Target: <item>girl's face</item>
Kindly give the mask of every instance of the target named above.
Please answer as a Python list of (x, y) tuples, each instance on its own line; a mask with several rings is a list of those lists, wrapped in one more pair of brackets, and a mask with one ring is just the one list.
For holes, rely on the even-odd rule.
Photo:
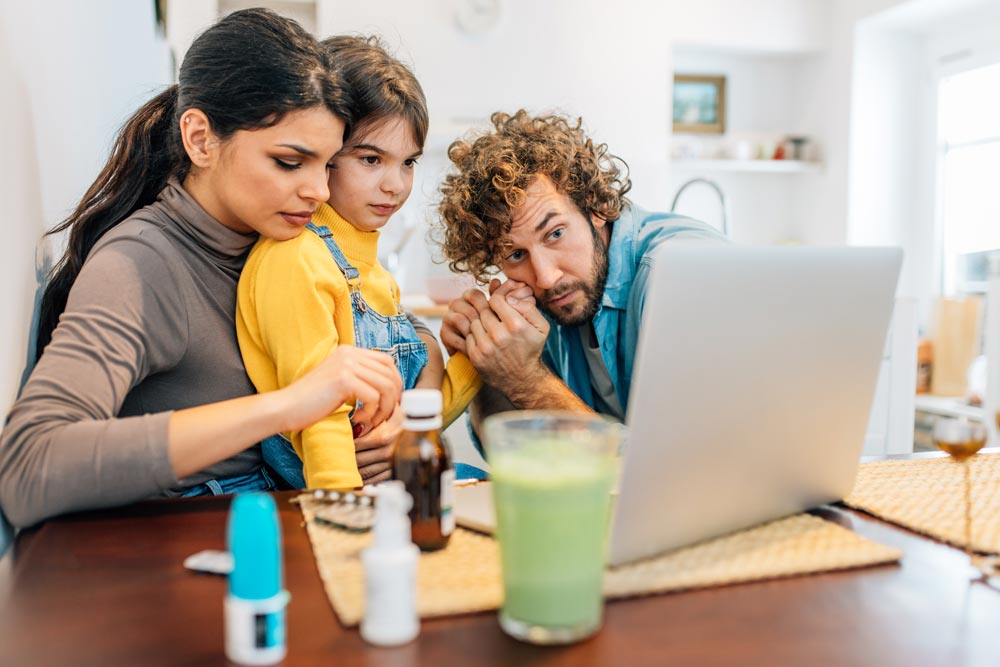
[(348, 146), (334, 158), (332, 168), (329, 173), (329, 204), (344, 218), (356, 228), (363, 231), (374, 231), (384, 226), (391, 216), (401, 208), (411, 193), (417, 159), (422, 155), (422, 148), (415, 143), (409, 122), (400, 117), (393, 117), (374, 124), (361, 136), (352, 137)]
[(280, 241), (298, 237), (319, 205), (330, 197), (327, 183), (329, 163), (342, 146), (344, 123), (323, 106), (290, 112), (276, 125), (255, 130), (238, 131), (224, 142), (208, 140), (206, 153), (214, 156), (188, 178), (195, 183), (185, 185), (209, 214), (231, 229), (244, 233), (255, 232), (266, 238)]

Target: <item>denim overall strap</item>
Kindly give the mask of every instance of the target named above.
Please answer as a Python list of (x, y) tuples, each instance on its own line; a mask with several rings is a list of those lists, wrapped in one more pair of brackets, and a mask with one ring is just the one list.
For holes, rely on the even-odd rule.
[[(351, 296), (354, 337), (355, 346), (385, 352), (391, 356), (403, 379), (405, 388), (411, 389), (428, 359), (427, 347), (418, 337), (412, 325), (405, 315), (383, 315), (366, 303), (360, 291), (361, 282), (359, 270), (350, 264), (334, 239), (332, 232), (329, 228), (309, 223), (306, 228), (323, 240), (335, 262), (347, 281)], [(290, 441), (280, 433), (261, 442), (263, 460), (294, 488), (306, 488), (302, 464)], [(393, 293), (393, 300), (399, 311), (397, 298)]]
[(319, 226), (311, 222), (305, 228), (316, 234), (325, 244), (338, 267), (345, 277), (350, 291), (353, 307), (363, 313), (368, 309), (360, 293), (360, 273), (346, 258), (333, 238), (333, 233), (328, 227)]
[[(409, 389), (413, 387), (428, 358), (427, 349), (404, 314), (384, 315), (368, 305), (360, 291), (360, 273), (347, 259), (334, 238), (331, 229), (310, 223), (307, 228), (321, 238), (347, 281), (351, 293), (355, 346), (381, 351), (391, 355), (404, 381), (404, 388)], [(392, 294), (392, 298), (399, 312), (397, 296)]]

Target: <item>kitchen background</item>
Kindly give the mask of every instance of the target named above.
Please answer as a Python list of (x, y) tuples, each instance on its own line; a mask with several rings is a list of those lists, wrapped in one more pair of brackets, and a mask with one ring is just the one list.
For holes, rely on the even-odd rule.
[[(445, 274), (425, 239), (449, 142), (499, 109), (558, 110), (583, 117), (592, 135), (629, 163), (634, 186), (630, 198), (648, 209), (669, 210), (680, 187), (695, 177), (710, 179), (723, 192), (699, 181), (679, 198), (676, 210), (721, 226), (724, 212), (733, 239), (752, 244), (894, 244), (906, 249), (894, 330), (889, 341), (866, 452), (909, 451), (913, 442), (914, 412), (962, 412), (962, 398), (915, 400), (917, 331), (933, 337), (940, 310), (936, 299), (983, 291), (984, 276), (966, 271), (969, 254), (1000, 248), (1000, 0), (635, 0), (612, 3), (589, 0), (429, 0), (236, 2), (232, 0), (114, 0), (22, 2), (7, 0), (0, 6), (1, 153), (5, 159), (0, 187), (6, 207), (5, 241), (0, 248), (0, 275), (7, 286), (0, 306), (7, 352), (0, 361), (0, 403), (10, 405), (20, 378), (36, 286), (36, 243), (42, 232), (64, 218), (99, 171), (118, 125), (172, 76), (193, 36), (218, 17), (238, 8), (263, 4), (296, 18), (320, 36), (344, 32), (378, 32), (415, 71), (426, 92), (433, 123), (412, 198), (384, 234), (383, 249), (398, 249), (397, 276), (412, 305), (427, 305), (427, 279)], [(672, 80), (675, 73), (726, 77), (726, 125), (723, 134), (675, 133), (672, 129)], [(789, 137), (807, 138), (800, 160), (791, 160)], [(977, 320), (974, 347), (966, 364), (981, 350)], [(785, 159), (772, 159), (780, 145)]]

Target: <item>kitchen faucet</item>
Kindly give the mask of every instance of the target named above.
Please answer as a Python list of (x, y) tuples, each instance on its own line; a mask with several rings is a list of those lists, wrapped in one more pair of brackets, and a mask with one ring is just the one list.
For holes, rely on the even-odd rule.
[(726, 238), (730, 238), (729, 223), (731, 216), (727, 199), (721, 188), (715, 181), (702, 177), (696, 177), (682, 184), (675, 195), (671, 207), (671, 212), (676, 212), (677, 205), (680, 198), (685, 189), (694, 184), (698, 183), (702, 183), (712, 188), (718, 196), (722, 210), (722, 233)]
[(401, 263), (402, 253), (411, 237), (418, 227), (418, 221), (415, 216), (403, 214), (399, 217), (404, 217), (402, 228), (402, 232), (398, 239), (384, 257), (380, 256), (379, 260), (387, 271), (395, 276), (400, 269)]

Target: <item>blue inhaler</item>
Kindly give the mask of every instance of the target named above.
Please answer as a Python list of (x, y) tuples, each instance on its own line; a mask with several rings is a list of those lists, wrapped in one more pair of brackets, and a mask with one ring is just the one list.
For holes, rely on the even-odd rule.
[(230, 511), (228, 525), (228, 542), (234, 565), (229, 577), (229, 592), (225, 600), (225, 652), (229, 661), (247, 665), (268, 665), (280, 662), (287, 653), (285, 611), (290, 595), (283, 588), (281, 534), (275, 502), (270, 495), (258, 493), (235, 496)]

